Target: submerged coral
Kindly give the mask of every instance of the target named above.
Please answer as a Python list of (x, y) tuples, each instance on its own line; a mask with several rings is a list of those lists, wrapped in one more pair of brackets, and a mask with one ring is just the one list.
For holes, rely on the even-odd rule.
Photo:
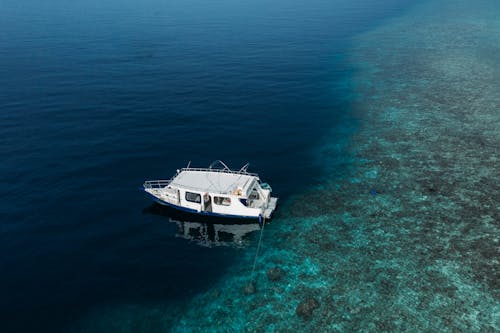
[(299, 304), (296, 309), (296, 314), (301, 317), (305, 319), (309, 319), (312, 315), (315, 309), (317, 309), (320, 305), (320, 303), (314, 298), (307, 298), (307, 299)]
[[(242, 296), (242, 288), (249, 285), (249, 270), (254, 257), (251, 252), (216, 287), (223, 292), (214, 298), (211, 291), (195, 297), (171, 327), (172, 332), (311, 332), (380, 331), (445, 332), (498, 332), (500, 328), (500, 164), (498, 148), (500, 144), (500, 62), (499, 58), (500, 24), (497, 18), (500, 7), (495, 1), (483, 0), (480, 7), (473, 1), (436, 1), (417, 6), (403, 16), (384, 23), (374, 30), (363, 33), (354, 41), (352, 62), (359, 70), (354, 84), (358, 97), (352, 108), (363, 125), (348, 147), (353, 163), (349, 177), (342, 179), (336, 178), (326, 185), (297, 197), (287, 205), (286, 213), (266, 228), (261, 255), (257, 261), (258, 275), (251, 291)], [(326, 143), (321, 152), (327, 156), (337, 151)], [(447, 13), (445, 19), (438, 13)]]
[[(500, 144), (500, 87), (498, 77), (500, 61), (487, 56), (497, 52), (500, 27), (497, 20), (463, 0), (461, 14), (444, 19), (435, 15), (434, 2), (419, 6), (405, 16), (391, 21), (359, 36), (354, 45), (353, 64), (363, 64), (354, 83), (359, 96), (352, 108), (361, 120), (361, 128), (349, 147), (354, 162), (349, 179), (332, 179), (331, 184), (297, 197), (288, 207), (286, 216), (270, 229), (259, 264), (261, 271), (278, 264), (288, 273), (277, 285), (260, 277), (261, 290), (250, 299), (236, 300), (228, 311), (240, 320), (231, 323), (231, 330), (253, 332), (278, 331), (444, 331), (492, 332), (500, 330), (500, 257), (499, 228), (500, 176), (498, 148)], [(229, 285), (244, 284), (245, 266), (240, 274), (228, 276)], [(455, 11), (451, 2), (441, 2), (439, 12)], [(321, 307), (309, 307), (304, 298), (321, 299)], [(178, 325), (174, 331), (197, 331), (190, 325)], [(202, 296), (195, 301), (202, 307), (213, 308)], [(310, 319), (305, 322), (294, 317), (295, 311)], [(327, 155), (331, 152), (327, 143), (321, 153)], [(184, 315), (191, 319), (198, 310)], [(211, 310), (203, 311), (210, 317)]]

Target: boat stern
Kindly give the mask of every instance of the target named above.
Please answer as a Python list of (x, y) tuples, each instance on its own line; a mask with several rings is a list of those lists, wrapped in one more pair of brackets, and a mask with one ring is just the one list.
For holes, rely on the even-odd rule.
[(267, 207), (264, 210), (263, 215), (266, 219), (270, 219), (272, 215), (272, 214), (276, 208), (278, 200), (278, 198), (276, 197), (271, 197), (269, 200)]

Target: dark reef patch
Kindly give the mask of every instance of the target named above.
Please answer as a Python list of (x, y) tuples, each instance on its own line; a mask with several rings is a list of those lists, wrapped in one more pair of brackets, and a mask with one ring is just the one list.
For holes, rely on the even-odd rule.
[(319, 301), (318, 301), (314, 298), (307, 298), (307, 299), (303, 301), (297, 306), (296, 310), (296, 314), (304, 319), (309, 319), (313, 314), (314, 310), (316, 310), (320, 305)]

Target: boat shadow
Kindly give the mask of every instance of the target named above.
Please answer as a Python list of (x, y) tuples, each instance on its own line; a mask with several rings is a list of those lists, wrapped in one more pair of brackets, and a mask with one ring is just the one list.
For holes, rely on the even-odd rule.
[(179, 211), (175, 209), (155, 203), (143, 209), (143, 214), (150, 214), (160, 216), (167, 218), (170, 223), (175, 223), (177, 228), (175, 237), (183, 238), (198, 245), (206, 247), (211, 247), (224, 246), (242, 248), (249, 246), (251, 242), (250, 233), (261, 229), (260, 225), (254, 220), (235, 219), (195, 215)]

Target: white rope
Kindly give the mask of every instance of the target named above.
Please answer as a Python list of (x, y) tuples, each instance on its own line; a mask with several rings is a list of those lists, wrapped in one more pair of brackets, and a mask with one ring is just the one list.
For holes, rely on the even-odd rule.
[(254, 259), (252, 271), (250, 276), (252, 280), (253, 278), (253, 277), (256, 265), (256, 262), (258, 255), (261, 243), (264, 229), (265, 225), (265, 217), (263, 217), (263, 221), (260, 235), (258, 245), (256, 251), (255, 257)]

